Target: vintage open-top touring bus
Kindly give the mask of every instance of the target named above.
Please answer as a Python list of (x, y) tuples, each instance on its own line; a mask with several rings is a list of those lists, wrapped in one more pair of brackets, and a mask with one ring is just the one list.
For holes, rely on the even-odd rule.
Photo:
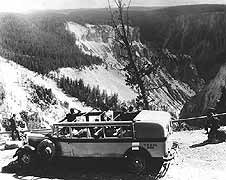
[[(163, 163), (163, 162), (173, 158), (172, 147), (174, 147), (170, 137), (172, 132), (171, 127), (171, 117), (169, 113), (161, 111), (152, 111), (144, 110), (139, 112), (131, 114), (118, 114), (116, 118), (113, 117), (113, 120), (107, 121), (88, 121), (87, 117), (85, 122), (73, 122), (57, 123), (53, 125), (53, 131), (47, 135), (30, 133), (28, 137), (28, 144), (17, 150), (15, 156), (18, 156), (19, 162), (25, 166), (27, 166), (33, 162), (36, 158), (49, 161), (59, 157), (72, 157), (76, 158), (80, 157), (111, 158), (124, 158), (128, 164), (129, 169), (138, 173), (148, 172), (146, 171), (155, 165), (153, 163), (157, 161)], [(121, 119), (117, 121), (120, 116), (124, 117), (126, 120)], [(133, 117), (129, 120), (125, 117)]]

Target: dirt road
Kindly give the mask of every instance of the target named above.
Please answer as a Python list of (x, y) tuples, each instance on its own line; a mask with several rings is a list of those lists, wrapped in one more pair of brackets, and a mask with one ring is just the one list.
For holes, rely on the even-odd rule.
[[(173, 134), (173, 139), (179, 142), (179, 149), (178, 154), (176, 158), (172, 163), (166, 175), (162, 180), (222, 180), (226, 179), (226, 143), (212, 144), (208, 144), (202, 143), (206, 140), (206, 136), (203, 131), (188, 131), (184, 132), (178, 132)], [(64, 179), (87, 180), (144, 180), (150, 180), (151, 178), (147, 176), (136, 176), (132, 174), (127, 173), (123, 165), (119, 163), (111, 164), (108, 162), (99, 161), (101, 162), (94, 161), (90, 163), (90, 160), (86, 166), (80, 167), (77, 163), (73, 162), (68, 167), (68, 162), (61, 162), (59, 165), (53, 164), (51, 168), (40, 167), (40, 168), (35, 170), (35, 172), (28, 172), (19, 174), (13, 173), (0, 173), (0, 180), (13, 180), (18, 179), (27, 180), (42, 179), (40, 180), (53, 179)], [(9, 150), (5, 151), (0, 151), (0, 167), (4, 167), (12, 161), (12, 157), (15, 151), (16, 150)]]

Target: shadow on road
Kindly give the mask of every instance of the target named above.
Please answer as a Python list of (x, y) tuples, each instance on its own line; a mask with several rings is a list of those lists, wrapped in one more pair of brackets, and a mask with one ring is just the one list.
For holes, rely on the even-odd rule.
[(153, 178), (148, 175), (136, 175), (128, 172), (124, 161), (120, 160), (103, 160), (91, 159), (93, 160), (87, 159), (63, 159), (59, 160), (54, 160), (53, 162), (46, 164), (37, 164), (32, 167), (27, 168), (26, 170), (21, 168), (16, 161), (12, 162), (8, 166), (3, 167), (2, 172), (7, 173), (11, 172), (15, 173), (14, 178), (24, 180), (36, 180), (44, 178), (51, 179), (63, 179), (70, 180), (74, 179), (79, 180), (133, 180), (152, 180)]
[(224, 142), (224, 141), (210, 142), (209, 143), (207, 139), (206, 141), (196, 144), (189, 146), (191, 148), (195, 148), (204, 146), (210, 144), (218, 144)]
[(206, 145), (210, 143), (207, 141), (205, 141), (203, 142), (189, 146), (191, 148), (201, 147)]

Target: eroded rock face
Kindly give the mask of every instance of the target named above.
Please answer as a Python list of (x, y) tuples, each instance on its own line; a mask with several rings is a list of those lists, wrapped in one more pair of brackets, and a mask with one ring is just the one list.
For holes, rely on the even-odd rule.
[[(224, 64), (220, 69), (215, 78), (212, 79), (208, 84), (200, 93), (193, 97), (192, 97), (190, 101), (185, 104), (181, 112), (180, 116), (183, 117), (189, 117), (202, 115), (206, 113), (207, 109), (212, 107), (216, 107), (218, 100), (220, 100), (220, 99), (222, 95), (222, 89), (226, 87), (226, 64)], [(226, 106), (225, 109), (226, 111)]]
[[(74, 34), (76, 40), (75, 44), (85, 53), (100, 57), (103, 61), (105, 66), (108, 67), (106, 73), (102, 76), (103, 82), (105, 77), (109, 74), (111, 67), (115, 70), (120, 74), (124, 74), (122, 70), (125, 63), (121, 55), (126, 56), (126, 51), (111, 37), (114, 37), (114, 33), (113, 28), (107, 25), (91, 25), (89, 24), (83, 25), (73, 22), (68, 22), (66, 27), (70, 32)], [(162, 67), (158, 74), (154, 76), (150, 74), (147, 80), (150, 84), (151, 93), (150, 98), (150, 105), (153, 110), (167, 110), (171, 112), (175, 115), (179, 112), (185, 102), (190, 99), (190, 97), (195, 95), (195, 92), (185, 83), (177, 77), (179, 72), (174, 74), (167, 70), (177, 69), (180, 70), (180, 66), (178, 65), (179, 59), (174, 55), (169, 55), (173, 57), (175, 56), (176, 62), (168, 56), (164, 57), (166, 61), (166, 67), (170, 67), (168, 68)], [(138, 58), (147, 60), (151, 62), (151, 56), (157, 56), (154, 51), (153, 51), (140, 41), (140, 35), (139, 28), (131, 27), (131, 35), (133, 42), (133, 50)], [(123, 93), (122, 89), (118, 89), (117, 93)], [(104, 86), (103, 89), (107, 89), (107, 85)], [(72, 77), (70, 74), (69, 76), (71, 79)], [(137, 98), (135, 94), (134, 99)], [(97, 72), (93, 77), (97, 75)], [(189, 73), (188, 76), (192, 76)], [(161, 57), (155, 58), (160, 59)], [(94, 73), (90, 71), (89, 73)], [(86, 73), (86, 78), (88, 75)], [(69, 73), (63, 74), (65, 75)]]
[(169, 73), (176, 79), (181, 81), (187, 84), (197, 93), (198, 93), (203, 89), (205, 84), (205, 80), (202, 78), (200, 76), (196, 66), (192, 61), (192, 60), (191, 56), (185, 55), (177, 56), (171, 53), (168, 49), (164, 49), (163, 51), (163, 55), (164, 61), (167, 61), (164, 64)]
[[(226, 74), (225, 58), (226, 52), (225, 50), (226, 46), (226, 17), (225, 12), (212, 11), (212, 12), (195, 13), (193, 14), (189, 13), (182, 15), (178, 15), (173, 22), (168, 37), (165, 42), (165, 46), (175, 53), (186, 54), (190, 55), (190, 60), (182, 60), (178, 61), (174, 60), (173, 63), (177, 65), (175, 70), (170, 73), (175, 76), (179, 75), (183, 77), (182, 81), (187, 83), (198, 93), (188, 101), (184, 106), (180, 114), (180, 117), (193, 117), (205, 114), (208, 108), (216, 107), (218, 101), (222, 95), (222, 90), (225, 86)], [(175, 66), (170, 63), (170, 67)]]
[[(66, 29), (72, 33), (75, 37), (76, 40), (75, 43), (81, 50), (83, 53), (101, 58), (105, 64), (106, 65), (111, 67), (120, 66), (119, 53), (125, 54), (123, 50), (115, 40), (115, 39), (119, 39), (115, 35), (113, 27), (108, 25), (98, 25), (88, 24), (82, 25), (75, 22), (67, 22), (66, 25)], [(143, 47), (142, 43), (140, 41), (140, 37), (139, 28), (130, 27), (132, 40), (137, 43), (136, 44), (137, 48)]]
[(169, 35), (165, 42), (164, 46), (170, 49), (184, 54), (188, 54), (192, 57), (192, 61), (197, 67), (199, 74), (207, 81), (215, 77), (221, 66), (225, 61), (226, 35), (226, 16), (224, 12), (207, 12), (205, 13), (191, 14), (181, 15), (176, 17), (173, 22), (169, 31)]

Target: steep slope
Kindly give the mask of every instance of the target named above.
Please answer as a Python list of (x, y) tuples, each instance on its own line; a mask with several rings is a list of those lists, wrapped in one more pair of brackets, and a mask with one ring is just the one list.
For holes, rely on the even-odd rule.
[[(224, 59), (225, 55), (225, 31), (226, 24), (225, 15), (226, 5), (202, 4), (200, 5), (179, 6), (173, 7), (165, 7), (158, 9), (142, 9), (131, 8), (129, 14), (131, 20), (132, 26), (139, 27), (141, 40), (142, 42), (147, 44), (152, 47), (162, 48), (162, 47), (170, 49), (174, 54), (182, 53), (192, 56), (192, 61), (197, 67), (199, 75), (207, 81), (214, 77), (218, 71), (220, 67), (225, 61)], [(65, 12), (65, 16), (71, 21), (83, 23), (102, 24), (108, 24), (110, 21), (110, 16), (108, 11), (103, 9), (97, 9), (93, 10), (73, 10)]]
[(69, 67), (67, 66), (78, 68), (82, 66), (88, 66), (94, 64), (101, 64), (102, 62), (99, 58), (91, 57), (80, 52), (77, 46), (74, 46), (74, 38), (65, 28), (65, 20), (63, 16), (59, 16), (50, 14), (47, 15), (37, 14), (36, 15), (32, 14), (23, 15), (19, 14), (0, 14), (0, 55), (5, 58), (10, 59), (19, 64), (33, 71), (40, 73), (45, 74), (52, 70), (58, 69), (60, 67)]
[(89, 55), (98, 57), (100, 58), (109, 65), (114, 65), (115, 61), (113, 56), (111, 55), (113, 54), (111, 46), (112, 44), (113, 32), (111, 27), (106, 25), (107, 26), (102, 26), (86, 24), (87, 25), (83, 26), (77, 23), (69, 22), (68, 21), (66, 28), (68, 31), (73, 33), (75, 37), (75, 43), (84, 53)]
[(91, 86), (98, 86), (102, 90), (106, 90), (109, 95), (115, 93), (119, 94), (119, 99), (123, 101), (123, 100), (128, 101), (134, 99), (136, 96), (135, 92), (131, 90), (128, 86), (125, 85), (124, 76), (118, 71), (114, 69), (107, 69), (103, 66), (95, 66), (92, 68), (85, 68), (81, 70), (69, 68), (62, 68), (57, 71), (57, 73), (51, 72), (52, 75), (53, 73), (55, 77), (61, 77), (66, 76), (64, 77), (69, 77), (74, 80), (77, 79), (82, 79), (85, 83), (90, 85)]
[(175, 51), (188, 54), (192, 56), (192, 61), (197, 67), (201, 76), (208, 81), (215, 76), (221, 66), (225, 61), (225, 55), (226, 39), (225, 35), (226, 31), (226, 17), (225, 12), (209, 12), (207, 13), (195, 14), (181, 15), (175, 18), (175, 20), (170, 29), (168, 38), (165, 42), (165, 46)]
[[(192, 98), (191, 99), (188, 103), (186, 103), (181, 112), (181, 116), (184, 117), (189, 117), (201, 115), (205, 113), (206, 113), (207, 109), (212, 107), (216, 107), (218, 100), (220, 100), (222, 95), (222, 89), (226, 87), (226, 64), (224, 64), (220, 69), (215, 78), (213, 78), (205, 88), (198, 94)], [(222, 112), (225, 112), (226, 110), (225, 106), (224, 108), (223, 106), (224, 111)]]
[[(225, 15), (226, 5), (191, 5), (189, 6), (165, 7), (157, 9), (149, 8), (131, 8), (129, 13), (131, 20), (131, 25), (140, 29), (140, 38), (142, 42), (152, 46), (160, 48), (164, 47), (170, 49), (175, 54), (182, 52), (192, 56), (192, 61), (198, 68), (199, 72), (207, 81), (215, 76), (223, 62), (225, 43)], [(89, 65), (93, 63), (100, 64), (99, 59), (92, 59), (79, 53), (76, 47), (71, 48), (74, 40), (65, 30), (64, 25), (68, 22), (78, 22), (81, 24), (91, 23), (96, 25), (105, 24), (110, 24), (110, 13), (105, 9), (82, 9), (78, 10), (44, 11), (26, 15), (0, 15), (1, 26), (0, 31), (0, 44), (5, 48), (23, 55), (28, 55), (32, 56), (31, 61), (38, 62), (39, 68), (36, 63), (28, 64), (26, 58), (20, 56), (20, 61), (15, 57), (15, 61), (24, 65), (35, 71), (42, 71), (46, 73), (59, 67), (63, 67), (72, 66), (76, 68), (82, 65)], [(21, 36), (15, 36), (15, 33), (19, 33)], [(105, 26), (106, 30), (109, 27)], [(35, 46), (32, 44), (38, 44)], [(46, 63), (50, 61), (52, 63)]]
[[(123, 73), (122, 69), (124, 63), (119, 61), (118, 55), (118, 51), (117, 47), (112, 40), (113, 35), (113, 31), (112, 27), (105, 25), (91, 25), (89, 24), (83, 25), (73, 22), (68, 22), (66, 28), (74, 34), (76, 40), (75, 43), (83, 52), (87, 54), (91, 54), (98, 57), (102, 59), (104, 63), (102, 66), (96, 66), (92, 68), (87, 68), (78, 70), (69, 68), (62, 68), (55, 72), (51, 72), (50, 74), (54, 74), (55, 76), (60, 77), (64, 76), (69, 77), (73, 79), (78, 79), (80, 78), (84, 80), (84, 82), (93, 86), (100, 86), (100, 88), (108, 91), (108, 93), (118, 93), (121, 100), (129, 101), (136, 98), (136, 94), (127, 86), (125, 85)], [(152, 84), (162, 87), (154, 90), (153, 91), (150, 98), (152, 102), (151, 105), (153, 109), (164, 109), (173, 112), (173, 114), (177, 114), (182, 107), (186, 100), (187, 100), (196, 93), (187, 85), (181, 82), (176, 80), (168, 73), (166, 69), (162, 69), (158, 75), (149, 77)], [(143, 51), (148, 51), (145, 45), (142, 44), (139, 39), (139, 33), (136, 28), (133, 28), (133, 36), (134, 42), (137, 47), (137, 52), (142, 56), (146, 55)]]
[[(25, 111), (31, 114), (36, 112), (38, 117), (43, 121), (45, 125), (50, 124), (61, 119), (65, 114), (68, 110), (68, 108), (73, 107), (83, 110), (87, 110), (90, 108), (83, 107), (83, 105), (74, 98), (69, 97), (62, 92), (62, 90), (57, 88), (56, 83), (52, 80), (46, 77), (33, 72), (9, 60), (0, 57), (0, 82), (1, 86), (0, 93), (4, 94), (1, 99), (0, 110), (2, 118), (8, 118), (13, 113), (19, 114), (21, 111)], [(39, 88), (46, 89), (46, 91), (50, 91), (49, 96), (50, 101), (37, 89)]]
[[(75, 22), (67, 22), (66, 29), (67, 30), (73, 34), (75, 38), (75, 43), (80, 49), (83, 53), (102, 59), (106, 66), (109, 66), (114, 68), (118, 68), (122, 67), (120, 63), (119, 63), (120, 58), (117, 58), (120, 50), (118, 45), (114, 42), (115, 36), (115, 34), (112, 26), (106, 25), (98, 25), (88, 24), (82, 25)], [(144, 48), (143, 44), (140, 41), (140, 34), (138, 29), (136, 28), (132, 28), (131, 26), (131, 35), (134, 42), (138, 48), (139, 49)]]

